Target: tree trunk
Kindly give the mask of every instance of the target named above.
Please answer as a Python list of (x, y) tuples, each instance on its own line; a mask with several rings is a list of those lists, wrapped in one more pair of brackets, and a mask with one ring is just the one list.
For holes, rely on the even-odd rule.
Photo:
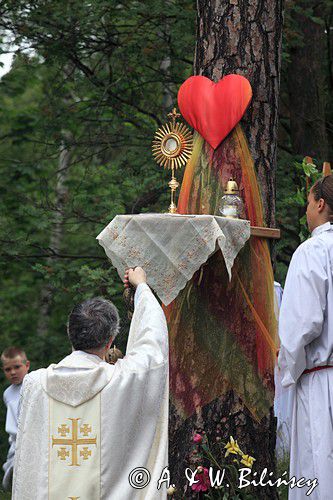
[[(171, 111), (173, 104), (173, 97), (169, 87), (170, 85), (169, 81), (163, 86), (163, 109), (165, 110), (166, 114)], [(171, 58), (169, 55), (166, 55), (163, 60), (160, 67), (165, 76), (167, 80), (170, 80), (170, 76)]]
[[(57, 180), (55, 191), (55, 209), (50, 237), (49, 249), (57, 255), (60, 251), (63, 233), (64, 212), (64, 208), (66, 200), (67, 190), (65, 183), (68, 176), (70, 161), (70, 152), (68, 146), (68, 142), (72, 136), (68, 133), (63, 131), (62, 135), (63, 137), (60, 148), (58, 167)], [(47, 336), (48, 330), (50, 311), (52, 303), (52, 298), (54, 289), (51, 283), (45, 283), (41, 289), (40, 298), (40, 304), (39, 317), (37, 327), (37, 336), (44, 341)], [(52, 267), (54, 258), (48, 258), (46, 265)]]
[(206, 76), (216, 81), (230, 73), (240, 74), (248, 78), (253, 90), (253, 99), (242, 122), (261, 186), (267, 225), (273, 227), (275, 220), (275, 178), (277, 143), (278, 106), (280, 75), (280, 65), (282, 30), (283, 0), (248, 0), (244, 2), (237, 0), (198, 0), (197, 41), (194, 67), (196, 74)]
[[(216, 81), (229, 73), (237, 73), (247, 77), (253, 87), (253, 100), (242, 122), (258, 174), (263, 200), (265, 220), (268, 226), (274, 226), (278, 103), (282, 23), (282, 0), (267, 2), (260, 0), (250, 0), (244, 3), (237, 0), (218, 1), (198, 0), (197, 41), (195, 61), (195, 73), (206, 76)], [(179, 489), (178, 498), (198, 498), (190, 489), (183, 472), (188, 467), (200, 465), (193, 453), (192, 434), (200, 429), (205, 431), (210, 443), (215, 443), (219, 440), (227, 441), (231, 435), (237, 438), (246, 452), (256, 457), (257, 470), (261, 471), (266, 467), (274, 473), (275, 467), (275, 422), (272, 409), (258, 423), (234, 390), (229, 390), (221, 397), (202, 407), (196, 405), (196, 413), (186, 420), (171, 403), (170, 456), (171, 479)], [(218, 279), (214, 283), (214, 264), (218, 277), (221, 269), (214, 255), (200, 277), (195, 277), (190, 283), (202, 283), (196, 288), (190, 284), (184, 291), (192, 315), (198, 314), (191, 301), (195, 293), (202, 297), (210, 296), (200, 291), (205, 282), (207, 289), (218, 286)], [(232, 171), (235, 167), (236, 150), (232, 151), (235, 139), (233, 131), (215, 152), (213, 158), (214, 167)], [(182, 335), (183, 349), (191, 350), (188, 346), (193, 332), (187, 331), (186, 320), (174, 334), (174, 326), (170, 322), (171, 340), (175, 335)], [(255, 488), (254, 494), (257, 499), (277, 499), (275, 488)], [(209, 175), (203, 172), (196, 179), (204, 186)], [(179, 313), (178, 318), (183, 314), (183, 309), (176, 303), (173, 308)], [(268, 384), (272, 383), (273, 374), (271, 369)], [(171, 375), (176, 381), (177, 375), (171, 371)], [(205, 196), (212, 203), (210, 193)], [(172, 315), (172, 308), (166, 312)], [(216, 213), (210, 211), (198, 213)], [(197, 304), (200, 308), (200, 298)]]
[(328, 143), (325, 112), (326, 102), (327, 70), (325, 53), (327, 53), (327, 42), (324, 25), (313, 21), (305, 11), (313, 6), (313, 15), (319, 18), (323, 16), (321, 2), (298, 1), (297, 9), (293, 12), (292, 17), (299, 31), (295, 40), (290, 49), (290, 62), (288, 70), (289, 104), (292, 148), (294, 152), (304, 156), (308, 155), (323, 160), (328, 160)]

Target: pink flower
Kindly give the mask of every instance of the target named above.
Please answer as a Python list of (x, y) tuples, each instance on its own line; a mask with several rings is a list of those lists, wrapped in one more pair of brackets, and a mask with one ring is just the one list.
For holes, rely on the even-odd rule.
[(202, 467), (198, 467), (196, 473), (195, 478), (197, 482), (191, 486), (192, 490), (198, 492), (203, 491), (201, 492), (207, 491), (210, 487), (209, 472), (207, 468)]
[(201, 443), (202, 441), (202, 436), (200, 434), (196, 433), (195, 435), (194, 433), (193, 442), (196, 443)]

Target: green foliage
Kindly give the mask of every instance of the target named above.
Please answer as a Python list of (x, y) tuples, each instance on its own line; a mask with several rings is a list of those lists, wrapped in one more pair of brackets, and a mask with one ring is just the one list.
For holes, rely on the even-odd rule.
[[(66, 318), (74, 303), (94, 295), (110, 296), (119, 308), (123, 320), (118, 345), (125, 350), (128, 325), (122, 299), (122, 283), (95, 238), (116, 214), (165, 211), (169, 203), (166, 182), (169, 174), (156, 166), (151, 156), (151, 141), (157, 127), (164, 121), (171, 104), (175, 104), (178, 87), (191, 74), (195, 43), (196, 3), (192, 0), (156, 0), (120, 2), (113, 0), (72, 0), (68, 2), (57, 0), (5, 0), (0, 3), (0, 51), (5, 52), (8, 35), (18, 49), (11, 71), (0, 80), (0, 346), (17, 344), (25, 348), (34, 369), (57, 361), (69, 351), (66, 335)], [(291, 150), (287, 118), (281, 115), (280, 126), (286, 130), (278, 159), (277, 182), (277, 224), (282, 230), (282, 240), (278, 243), (276, 277), (283, 283), (290, 257), (303, 236), (305, 203), (304, 172), (311, 181), (318, 175), (312, 166), (301, 166), (302, 162)], [(287, 92), (287, 63), (293, 44), (302, 43), (293, 11), (298, 9), (297, 2), (290, 0), (287, 4), (283, 67), (282, 96)], [(36, 333), (42, 313), (41, 294), (47, 288), (52, 292), (47, 315), (47, 334), (40, 337)], [(7, 443), (3, 429), (4, 409), (0, 408), (0, 459), (6, 455)], [(70, 157), (63, 171), (59, 155), (65, 148)], [(60, 235), (57, 249), (53, 244), (57, 230)], [(6, 386), (2, 375), (0, 390)], [(314, 15), (313, 11), (306, 9), (307, 15)], [(58, 185), (62, 174), (64, 183)]]
[[(28, 2), (13, 0), (0, 3), (0, 31), (11, 33), (12, 40), (19, 49), (10, 72), (0, 80), (0, 288), (0, 349), (15, 343), (25, 348), (34, 369), (56, 362), (70, 351), (66, 333), (67, 316), (74, 304), (88, 297), (99, 295), (110, 297), (119, 308), (122, 322), (116, 345), (125, 351), (129, 324), (122, 298), (122, 282), (95, 238), (117, 213), (164, 211), (168, 206), (167, 174), (152, 160), (151, 143), (155, 131), (170, 110), (164, 106), (168, 95), (174, 105), (178, 86), (192, 71), (195, 25), (195, 5), (192, 0), (170, 1), (166, 10), (163, 0), (133, 1), (122, 4), (115, 0), (73, 1), (66, 3), (56, 0)], [(42, 313), (41, 295), (44, 289), (50, 290), (51, 298), (47, 312), (47, 332), (41, 336), (36, 333)], [(7, 449), (7, 440), (3, 430), (4, 409), (1, 405), (0, 456), (2, 463)], [(63, 172), (60, 154), (65, 147), (70, 157)], [(6, 385), (2, 375), (0, 390)]]
[[(322, 173), (319, 172), (315, 164), (307, 162), (306, 157), (300, 162), (294, 162), (295, 168), (301, 182), (301, 186), (297, 188), (297, 191), (293, 198), (295, 202), (303, 211), (306, 206), (309, 189), (314, 183), (317, 180), (321, 177)], [(300, 230), (299, 237), (301, 242), (305, 241), (310, 235), (308, 229), (306, 220), (306, 216), (307, 215), (303, 214), (300, 219)]]
[(282, 232), (282, 238), (277, 244), (275, 250), (277, 257), (275, 276), (277, 280), (283, 284), (291, 256), (299, 244), (307, 239), (310, 235), (307, 227), (306, 216), (307, 197), (310, 188), (322, 175), (320, 168), (316, 163), (310, 163), (304, 158), (287, 154), (280, 154), (278, 165), (277, 178), (277, 184), (276, 217), (278, 227), (280, 227)]
[(3, 491), (0, 486), (0, 499), (3, 500), (10, 500), (11, 498), (11, 494), (8, 492)]
[(284, 53), (287, 58), (289, 53), (294, 47), (303, 46), (308, 42), (302, 33), (301, 20), (305, 18), (310, 19), (312, 22), (321, 26), (325, 29), (332, 15), (333, 4), (332, 0), (324, 0), (320, 2), (315, 2), (312, 0), (286, 0), (285, 11), (284, 45)]
[[(289, 467), (290, 459), (289, 454), (285, 454), (283, 458), (278, 460), (277, 463), (277, 477), (282, 477), (283, 473), (287, 470), (287, 477), (289, 477)], [(288, 500), (288, 497), (289, 487), (285, 485), (281, 485), (278, 490), (280, 500)]]

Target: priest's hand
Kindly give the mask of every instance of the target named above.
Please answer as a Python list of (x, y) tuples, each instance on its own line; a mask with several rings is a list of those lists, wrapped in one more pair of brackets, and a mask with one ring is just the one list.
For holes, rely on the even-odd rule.
[(135, 287), (136, 288), (139, 284), (144, 283), (146, 283), (146, 274), (144, 270), (140, 267), (135, 267), (134, 269), (132, 268), (126, 270), (124, 278), (124, 284), (125, 288), (127, 288), (131, 285)]

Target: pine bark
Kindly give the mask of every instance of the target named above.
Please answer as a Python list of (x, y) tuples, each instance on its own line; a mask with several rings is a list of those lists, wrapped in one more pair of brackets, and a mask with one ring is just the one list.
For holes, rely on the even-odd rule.
[(277, 143), (278, 108), (282, 30), (283, 0), (198, 0), (197, 39), (194, 68), (196, 74), (206, 76), (216, 81), (230, 73), (241, 74), (250, 80), (253, 91), (253, 99), (242, 121), (242, 125), (249, 143), (261, 186), (267, 225), (273, 227), (275, 220), (275, 178)]
[(291, 16), (297, 27), (296, 39), (290, 48), (290, 63), (288, 69), (289, 106), (292, 149), (295, 153), (305, 156), (309, 156), (323, 160), (328, 160), (328, 137), (326, 123), (326, 107), (328, 80), (327, 62), (328, 57), (327, 38), (324, 25), (312, 19), (306, 11), (313, 7), (313, 15), (319, 19), (325, 17), (321, 2), (298, 1), (298, 8)]
[[(267, 225), (273, 227), (275, 220), (275, 182), (280, 64), (283, 4), (283, 0), (198, 0), (197, 39), (194, 67), (196, 74), (206, 76), (216, 81), (230, 73), (241, 74), (249, 79), (253, 90), (253, 99), (242, 123), (256, 167), (262, 194), (266, 221)], [(202, 430), (206, 432), (210, 443), (216, 443), (216, 438), (227, 441), (231, 435), (237, 438), (247, 452), (256, 457), (256, 470), (262, 471), (265, 467), (274, 473), (276, 465), (275, 460), (275, 446), (276, 426), (272, 408), (269, 415), (257, 423), (233, 391), (229, 392), (207, 405), (186, 421), (178, 414), (171, 402), (170, 449), (170, 467), (172, 482), (178, 486), (178, 498), (198, 498), (189, 488), (184, 475), (185, 468), (196, 462), (192, 454), (192, 441), (193, 433)], [(257, 499), (278, 499), (276, 488), (255, 488), (254, 494)]]

